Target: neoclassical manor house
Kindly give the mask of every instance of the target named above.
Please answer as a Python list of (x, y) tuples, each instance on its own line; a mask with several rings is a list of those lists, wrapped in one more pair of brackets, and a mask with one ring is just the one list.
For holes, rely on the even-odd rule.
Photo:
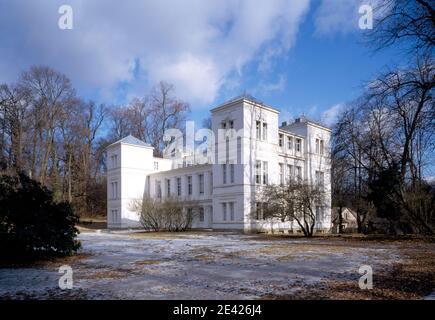
[[(126, 137), (110, 145), (107, 149), (107, 192), (108, 228), (127, 228), (139, 226), (139, 217), (132, 207), (133, 202), (146, 196), (156, 198), (175, 197), (186, 203), (186, 210), (195, 210), (195, 216), (192, 227), (197, 228), (224, 229), (237, 229), (247, 231), (285, 230), (296, 231), (300, 228), (295, 221), (275, 221), (262, 218), (262, 203), (257, 200), (262, 185), (284, 183), (290, 179), (304, 179), (309, 183), (321, 183), (326, 193), (326, 201), (320, 206), (316, 206), (316, 229), (320, 231), (329, 231), (331, 227), (331, 203), (330, 158), (329, 142), (331, 133), (330, 129), (302, 117), (291, 123), (284, 122), (279, 126), (279, 110), (264, 104), (249, 96), (244, 95), (227, 102), (211, 110), (212, 132), (216, 139), (208, 142), (207, 149), (199, 151), (208, 161), (195, 161), (198, 151), (193, 154), (177, 150), (172, 150), (169, 157), (159, 158), (153, 156), (153, 147), (131, 136)], [(220, 141), (217, 137), (223, 137)]]

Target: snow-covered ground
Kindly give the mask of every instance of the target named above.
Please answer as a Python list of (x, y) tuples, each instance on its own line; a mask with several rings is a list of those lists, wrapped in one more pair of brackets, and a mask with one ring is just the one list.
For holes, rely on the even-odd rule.
[(61, 290), (58, 286), (59, 275), (58, 270), (60, 264), (50, 264), (28, 268), (0, 269), (0, 298), (18, 299), (23, 298), (50, 299), (54, 298), (87, 299), (254, 299), (269, 296), (290, 295), (308, 285), (322, 285), (322, 281), (336, 279), (357, 281), (361, 275), (357, 272), (362, 265), (370, 265), (374, 272), (400, 260), (400, 256), (394, 245), (388, 244), (355, 245), (344, 241), (334, 241), (325, 239), (289, 239), (277, 240), (263, 239), (254, 235), (209, 232), (205, 233), (179, 234), (174, 235), (93, 233), (81, 233), (79, 239), (82, 243), (82, 258), (69, 261), (73, 271), (73, 290)]

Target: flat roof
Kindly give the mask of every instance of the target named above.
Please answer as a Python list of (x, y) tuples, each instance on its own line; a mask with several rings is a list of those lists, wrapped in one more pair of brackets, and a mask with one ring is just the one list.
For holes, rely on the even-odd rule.
[(213, 112), (220, 110), (238, 103), (242, 101), (245, 101), (255, 105), (263, 108), (268, 109), (277, 113), (280, 113), (280, 110), (271, 106), (267, 105), (261, 101), (250, 95), (246, 94), (239, 96), (231, 99), (221, 104), (216, 107), (211, 109), (210, 111)]

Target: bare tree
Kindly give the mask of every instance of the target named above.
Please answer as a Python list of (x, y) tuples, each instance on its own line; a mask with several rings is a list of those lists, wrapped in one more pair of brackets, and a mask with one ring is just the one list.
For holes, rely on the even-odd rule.
[[(411, 230), (432, 234), (433, 226), (431, 220), (434, 215), (433, 209), (428, 210), (426, 198), (432, 196), (425, 191), (426, 196), (420, 198), (420, 204), (417, 203), (415, 195), (422, 195), (426, 184), (422, 175), (425, 164), (430, 164), (433, 157), (433, 149), (430, 142), (434, 132), (434, 111), (433, 106), (434, 68), (429, 60), (424, 60), (415, 67), (392, 71), (380, 76), (369, 84), (364, 96), (341, 116), (334, 134), (335, 143), (341, 150), (341, 155), (348, 158), (350, 163), (354, 163), (355, 191), (355, 200), (353, 204), (358, 212), (365, 210), (364, 217), (368, 215), (371, 208), (375, 206), (376, 214), (391, 220), (391, 229), (400, 229), (407, 232)], [(377, 198), (383, 192), (383, 201)], [(390, 206), (384, 205), (389, 201)], [(415, 199), (411, 203), (408, 199)]]
[(375, 10), (378, 17), (374, 23), (374, 28), (372, 32), (368, 34), (368, 42), (377, 49), (381, 49), (399, 43), (410, 48), (413, 52), (418, 51), (426, 55), (433, 51), (435, 40), (435, 8), (432, 1), (422, 0), (386, 0), (379, 2)]
[(162, 155), (165, 144), (163, 140), (164, 132), (170, 128), (182, 128), (182, 125), (186, 119), (185, 117), (190, 108), (188, 104), (177, 99), (174, 95), (174, 86), (165, 82), (160, 82), (157, 86), (152, 89), (150, 96), (150, 102), (151, 122), (149, 138), (149, 142), (154, 146), (156, 155)]
[[(2, 115), (2, 133), (1, 137), (2, 151), (7, 151), (8, 155), (8, 164), (19, 171), (23, 169), (23, 157), (22, 153), (23, 147), (24, 131), (26, 130), (25, 121), (28, 115), (30, 106), (28, 91), (15, 85), (7, 85), (5, 84), (0, 86), (0, 111)], [(9, 143), (5, 141), (9, 139)]]
[[(55, 136), (61, 112), (75, 102), (75, 91), (72, 87), (70, 80), (64, 75), (46, 66), (33, 66), (30, 70), (23, 73), (19, 81), (19, 86), (29, 92), (32, 100), (34, 119), (33, 127), (34, 133), (31, 171), (33, 177), (36, 172), (35, 166), (38, 159), (36, 159), (37, 155), (36, 148), (39, 148), (41, 155), (39, 163), (40, 163), (38, 172), (40, 183), (45, 184), (46, 179), (49, 166), (50, 155), (52, 154), (55, 142)], [(39, 141), (39, 146), (36, 145)]]
[(303, 233), (307, 237), (312, 237), (314, 233), (318, 216), (316, 214), (320, 208), (324, 207), (326, 202), (326, 195), (322, 186), (310, 184), (304, 181), (292, 181), (287, 184), (279, 185), (268, 185), (264, 187), (260, 194), (261, 202), (268, 204), (263, 207), (263, 212), (264, 218), (274, 218), (283, 221), (296, 221)]
[[(193, 220), (195, 216), (193, 210), (189, 210), (184, 207), (184, 203), (175, 198), (155, 199), (149, 197), (145, 197), (141, 200), (134, 200), (131, 204), (131, 209), (136, 212), (137, 212), (140, 218), (140, 222), (145, 230), (178, 232), (190, 229)], [(196, 206), (192, 202), (190, 206)]]

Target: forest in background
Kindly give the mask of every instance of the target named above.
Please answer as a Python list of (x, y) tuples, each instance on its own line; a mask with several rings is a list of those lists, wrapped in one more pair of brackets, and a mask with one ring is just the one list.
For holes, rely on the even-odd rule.
[(106, 182), (105, 173), (106, 167), (105, 148), (110, 144), (130, 134), (154, 146), (156, 155), (161, 155), (163, 144), (163, 133), (168, 128), (181, 128), (190, 109), (188, 104), (176, 98), (173, 85), (161, 81), (142, 97), (134, 99), (124, 106), (109, 106), (82, 99), (77, 94), (69, 78), (65, 75), (47, 66), (32, 66), (29, 70), (23, 71), (15, 83), (0, 85), (0, 165), (3, 172), (23, 172), (52, 191), (55, 201), (68, 201), (79, 216), (88, 216), (105, 215), (106, 209)]

